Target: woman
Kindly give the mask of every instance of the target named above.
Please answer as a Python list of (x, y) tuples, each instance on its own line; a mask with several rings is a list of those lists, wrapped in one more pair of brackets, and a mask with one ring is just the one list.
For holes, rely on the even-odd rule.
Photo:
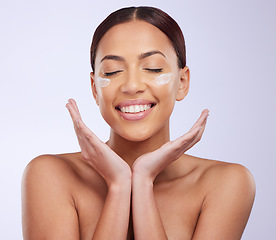
[(247, 169), (240, 165), (202, 159), (184, 154), (190, 148), (200, 140), (205, 127), (209, 111), (205, 109), (190, 131), (174, 141), (170, 141), (169, 132), (169, 121), (175, 102), (184, 99), (189, 89), (190, 72), (186, 64), (184, 37), (177, 23), (165, 13), (159, 9), (147, 7), (131, 7), (118, 10), (110, 15), (99, 26), (95, 32), (91, 48), (91, 63), (92, 67), (91, 80), (93, 95), (104, 119), (111, 127), (109, 140), (105, 143), (101, 142), (86, 126), (82, 121), (75, 101), (71, 98), (66, 106), (70, 112), (81, 149), (80, 153), (38, 156), (26, 168), (23, 179), (22, 197), (23, 207), (23, 231), (24, 239), (64, 239), (68, 240), (85, 239), (120, 239), (205, 239), (240, 239), (248, 219), (254, 201), (255, 187), (253, 178)]

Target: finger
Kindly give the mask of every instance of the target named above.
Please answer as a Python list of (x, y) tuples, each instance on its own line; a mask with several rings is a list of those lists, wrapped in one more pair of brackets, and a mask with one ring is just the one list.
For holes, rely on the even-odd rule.
[(74, 125), (77, 136), (82, 139), (86, 138), (87, 139), (97, 138), (95, 134), (86, 126), (82, 120), (76, 103), (74, 100), (75, 99), (69, 99), (67, 104), (66, 105), (66, 106), (68, 109), (73, 120)]
[(192, 141), (190, 141), (186, 147), (186, 151), (192, 147), (198, 142), (200, 141), (205, 130), (205, 129), (207, 122), (207, 118), (206, 118), (202, 126)]
[(81, 150), (81, 152), (83, 159), (93, 166), (94, 165), (91, 159), (93, 159), (93, 155), (95, 154), (95, 149), (96, 148), (92, 147), (96, 145), (95, 142), (100, 141), (92, 131), (86, 126), (82, 120), (76, 103), (73, 99), (69, 99), (67, 104), (66, 105), (67, 109), (68, 109), (72, 119), (75, 131)]
[(74, 128), (78, 141), (79, 145), (81, 149), (81, 153), (84, 159), (88, 159), (89, 155), (87, 149), (86, 144), (84, 140), (85, 138), (81, 136), (77, 121), (76, 122), (77, 117), (76, 113), (71, 103), (68, 102), (66, 105), (67, 108), (69, 112), (73, 122)]
[(72, 119), (73, 120), (75, 121), (77, 118), (80, 118), (80, 116), (79, 112), (76, 111), (75, 106), (74, 108), (72, 101), (71, 103), (70, 99), (66, 105), (67, 110), (68, 109)]
[(70, 99), (66, 105), (67, 109), (68, 109), (73, 122), (74, 127), (76, 132), (78, 131), (78, 126), (79, 122), (81, 119), (81, 118), (80, 114), (76, 105), (76, 102), (74, 107), (74, 102)]
[(102, 155), (104, 145), (105, 146), (106, 146), (88, 127), (84, 124), (82, 120), (79, 120), (78, 131), (78, 139), (83, 153), (82, 155), (83, 159), (89, 163), (92, 167), (101, 172), (102, 170), (99, 169), (99, 166), (95, 165), (94, 161), (98, 159), (98, 157)]
[(82, 144), (82, 138), (80, 134), (79, 122), (78, 119), (77, 121), (78, 117), (71, 103), (69, 101), (66, 105), (66, 107), (68, 110), (72, 119), (74, 128), (76, 134), (80, 145)]
[(82, 139), (83, 137), (81, 135), (81, 129), (79, 128), (79, 124), (80, 118), (76, 112), (74, 107), (72, 101), (69, 100), (67, 104), (66, 105), (67, 108), (69, 112), (72, 119), (76, 135), (77, 135), (78, 141), (81, 148), (83, 149), (83, 144), (84, 146)]
[[(93, 154), (95, 152), (93, 146), (92, 148), (90, 141), (88, 140), (91, 140), (93, 135), (94, 135), (89, 129), (83, 122), (82, 120), (77, 117), (77, 120), (75, 121), (73, 120), (75, 132), (78, 140), (79, 145), (81, 149), (81, 154), (84, 160), (89, 163), (93, 165), (91, 161), (90, 161)], [(69, 110), (70, 108), (71, 112), (74, 112), (74, 110), (72, 110), (72, 106), (69, 106)], [(74, 120), (74, 115), (73, 118)]]
[(195, 130), (193, 129), (200, 127), (198, 126), (202, 126), (205, 120), (209, 115), (209, 111), (210, 110), (206, 109), (204, 110), (203, 110), (200, 116), (196, 122), (190, 130), (191, 131)]
[(197, 121), (193, 126), (187, 133), (175, 140), (179, 144), (179, 148), (183, 148), (181, 147), (185, 144), (189, 144), (189, 145), (195, 141), (197, 141), (197, 137), (202, 133), (202, 135), (206, 124), (207, 118), (209, 115), (209, 110), (206, 109), (202, 111), (201, 115)]
[(71, 117), (73, 119), (74, 116), (72, 111), (72, 107), (70, 103), (68, 103), (70, 102), (66, 103), (66, 105), (65, 105), (68, 110)]
[(162, 166), (161, 168), (163, 169), (163, 167), (167, 166), (173, 161), (177, 159), (185, 152), (197, 142), (200, 135), (201, 134), (202, 135), (206, 124), (206, 120), (208, 115), (208, 109), (204, 110), (199, 118), (190, 131), (174, 141), (165, 143), (160, 149), (158, 149), (150, 154), (153, 154), (162, 155), (162, 158), (155, 157), (157, 158), (155, 159), (159, 159), (158, 162), (159, 166)]
[(89, 140), (95, 137), (95, 135), (85, 124), (80, 118), (78, 121), (78, 123), (77, 127), (79, 134), (80, 132), (80, 135), (88, 140)]
[(165, 152), (162, 154), (169, 156), (171, 156), (173, 160), (177, 159), (178, 158), (199, 141), (204, 131), (206, 124), (207, 119), (206, 117), (202, 124), (198, 126), (196, 126), (187, 133), (180, 137), (174, 141), (164, 145), (163, 144), (164, 148), (162, 148)]
[(85, 145), (88, 151), (89, 151), (90, 146), (91, 147), (95, 150), (93, 151), (97, 151), (97, 149), (102, 147), (104, 143), (87, 127), (81, 119), (79, 121), (78, 119), (77, 132), (82, 141)]
[(75, 100), (71, 98), (71, 99), (68, 100), (68, 101), (72, 106), (75, 112), (80, 119), (81, 117), (77, 104)]
[(189, 141), (195, 138), (202, 129), (202, 128), (205, 122), (206, 124), (206, 119), (207, 119), (209, 115), (209, 111), (210, 110), (207, 109), (203, 110), (199, 118), (193, 126), (189, 131), (187, 134), (183, 135), (183, 139), (182, 137), (180, 137), (185, 143), (185, 140)]
[(81, 116), (79, 110), (75, 101), (76, 100), (70, 99), (69, 99), (67, 104), (66, 107), (69, 106), (74, 118), (74, 120), (81, 118)]
[(202, 127), (201, 125), (196, 125), (198, 126), (193, 126), (188, 132), (177, 139), (175, 141), (181, 146), (187, 143), (188, 142), (189, 142), (193, 141), (200, 131)]

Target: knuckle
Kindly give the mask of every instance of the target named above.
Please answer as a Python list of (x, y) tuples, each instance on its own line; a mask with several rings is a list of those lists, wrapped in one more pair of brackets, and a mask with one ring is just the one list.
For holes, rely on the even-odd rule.
[(187, 136), (184, 140), (183, 138), (183, 144), (184, 144), (190, 141), (194, 138), (194, 134), (191, 133), (188, 135)]
[(195, 143), (199, 142), (201, 139), (201, 137), (197, 137), (196, 139), (195, 137)]
[(182, 145), (182, 143), (180, 142), (174, 143), (172, 142), (170, 146), (170, 148), (174, 151), (179, 151), (181, 149)]
[(88, 132), (84, 134), (84, 136), (88, 141), (92, 140), (93, 136), (91, 133)]
[(87, 140), (90, 140), (91, 138), (91, 136), (87, 133), (84, 135)]
[(86, 161), (90, 160), (89, 155), (86, 153), (81, 153), (82, 158)]
[(177, 148), (177, 144), (176, 144), (172, 141), (171, 141), (167, 143), (168, 145), (168, 146), (169, 149), (173, 149)]

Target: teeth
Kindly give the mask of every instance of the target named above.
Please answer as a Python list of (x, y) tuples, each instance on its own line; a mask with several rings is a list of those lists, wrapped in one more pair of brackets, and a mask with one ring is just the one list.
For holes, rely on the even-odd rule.
[(121, 111), (125, 113), (138, 113), (144, 111), (145, 111), (151, 108), (151, 104), (146, 104), (148, 105), (132, 105), (120, 108), (120, 112)]

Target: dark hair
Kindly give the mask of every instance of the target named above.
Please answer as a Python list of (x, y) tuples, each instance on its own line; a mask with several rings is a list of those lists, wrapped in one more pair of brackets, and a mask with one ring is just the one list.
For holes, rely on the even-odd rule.
[(118, 10), (112, 13), (99, 25), (95, 31), (92, 42), (90, 52), (90, 57), (92, 70), (94, 71), (95, 65), (95, 60), (97, 48), (100, 41), (106, 32), (112, 27), (121, 23), (129, 22), (135, 19), (141, 20), (151, 24), (161, 30), (170, 40), (178, 58), (178, 64), (179, 68), (184, 68), (186, 65), (186, 53), (185, 42), (183, 34), (179, 26), (174, 19), (169, 16), (168, 14), (157, 8), (151, 7), (126, 7)]

